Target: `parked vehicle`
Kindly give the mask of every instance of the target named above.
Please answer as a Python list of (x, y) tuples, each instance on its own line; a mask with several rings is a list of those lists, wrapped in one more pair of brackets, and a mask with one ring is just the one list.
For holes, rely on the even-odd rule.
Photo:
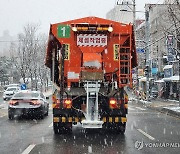
[(46, 99), (42, 92), (36, 91), (23, 90), (15, 94), (9, 102), (8, 109), (8, 115), (9, 119), (13, 119), (16, 114), (18, 116), (25, 115), (32, 117), (35, 117), (43, 119), (45, 117), (43, 116), (48, 116), (49, 108), (49, 104)]
[(156, 87), (152, 87), (150, 93), (150, 97), (153, 98), (157, 98), (158, 96), (158, 88)]
[(72, 129), (72, 123), (75, 124), (79, 121), (81, 123), (83, 128), (105, 128), (109, 129), (114, 128), (114, 132), (123, 133), (125, 132), (127, 119), (126, 115), (128, 112), (128, 97), (124, 89), (125, 86), (132, 87), (132, 68), (137, 66), (137, 61), (133, 28), (133, 24), (124, 24), (96, 17), (87, 17), (85, 18), (78, 19), (60, 23), (52, 24), (50, 28), (48, 46), (46, 56), (46, 64), (51, 70), (51, 72), (54, 76), (53, 81), (56, 86), (56, 89), (53, 95), (53, 126), (55, 134), (73, 130)]
[(20, 89), (19, 87), (9, 87), (4, 91), (3, 95), (3, 99), (6, 100), (8, 100), (12, 98), (14, 94), (18, 92)]
[(20, 88), (20, 84), (8, 84), (10, 85), (5, 85), (4, 87), (4, 91), (9, 87), (16, 87)]

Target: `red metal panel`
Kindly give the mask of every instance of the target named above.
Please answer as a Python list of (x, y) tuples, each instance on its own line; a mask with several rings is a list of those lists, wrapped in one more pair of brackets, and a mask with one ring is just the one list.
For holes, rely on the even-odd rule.
[[(49, 67), (51, 68), (52, 58), (52, 50), (55, 49), (57, 55), (57, 46), (61, 48), (61, 44), (69, 44), (69, 59), (65, 60), (65, 76), (67, 77), (69, 71), (79, 73), (83, 70), (85, 69), (82, 64), (84, 60), (85, 61), (96, 59), (101, 62), (101, 60), (103, 65), (102, 68), (103, 68), (105, 73), (111, 73), (115, 72), (120, 71), (119, 61), (118, 59), (114, 59), (115, 52), (114, 45), (125, 45), (130, 35), (130, 47), (132, 59), (131, 58), (127, 59), (130, 61), (131, 67), (133, 67), (137, 66), (137, 60), (135, 46), (135, 42), (133, 33), (133, 29), (132, 25), (124, 24), (105, 19), (100, 18), (96, 17), (88, 17), (79, 19), (53, 24), (51, 25), (47, 50), (46, 56), (46, 60), (45, 64)], [(87, 25), (97, 25), (99, 26), (104, 25), (108, 25), (112, 27), (114, 31), (110, 32), (106, 32), (105, 35), (107, 35), (107, 45), (104, 45), (100, 46), (100, 44), (93, 43), (89, 45), (87, 44), (77, 44), (78, 38), (79, 33), (72, 31), (72, 27), (78, 25), (76, 24)], [(65, 26), (67, 26), (68, 34), (68, 35), (63, 34)], [(59, 27), (61, 28), (63, 37), (59, 33)], [(96, 56), (95, 52), (101, 54), (101, 56)], [(86, 32), (82, 32), (87, 36), (91, 34), (90, 33), (86, 34)], [(99, 70), (93, 69), (95, 70), (90, 70), (93, 71), (101, 71)], [(126, 78), (132, 78), (132, 76), (131, 75)], [(77, 79), (73, 80), (72, 78), (71, 81), (77, 81)], [(93, 36), (96, 34), (94, 33), (91, 35)]]

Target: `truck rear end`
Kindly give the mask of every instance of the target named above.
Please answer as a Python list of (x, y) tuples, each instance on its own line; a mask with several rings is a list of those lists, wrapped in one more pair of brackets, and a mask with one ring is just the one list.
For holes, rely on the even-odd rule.
[(94, 17), (83, 18), (50, 25), (49, 39), (46, 56), (46, 60), (45, 64), (51, 69), (52, 79), (55, 89), (52, 97), (53, 103), (53, 125), (55, 134), (61, 133), (65, 131), (72, 131), (72, 124), (81, 123), (83, 128), (113, 128), (124, 134), (127, 120), (126, 115), (128, 112), (128, 97), (124, 89), (125, 86), (132, 87), (132, 68), (137, 65), (137, 61), (133, 28), (132, 24), (124, 24), (105, 19)]

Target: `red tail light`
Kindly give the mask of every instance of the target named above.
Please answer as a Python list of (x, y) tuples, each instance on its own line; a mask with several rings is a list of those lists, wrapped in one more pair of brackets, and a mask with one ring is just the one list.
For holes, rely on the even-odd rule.
[(10, 100), (9, 103), (9, 105), (15, 105), (13, 106), (20, 104), (16, 101), (18, 100)]
[(41, 103), (41, 101), (39, 100), (34, 100), (30, 102), (30, 105), (40, 105)]
[(72, 106), (72, 100), (70, 99), (65, 99), (63, 102), (64, 109), (65, 108), (71, 108)]
[(118, 108), (117, 100), (114, 98), (110, 98), (109, 102), (109, 106), (111, 109)]

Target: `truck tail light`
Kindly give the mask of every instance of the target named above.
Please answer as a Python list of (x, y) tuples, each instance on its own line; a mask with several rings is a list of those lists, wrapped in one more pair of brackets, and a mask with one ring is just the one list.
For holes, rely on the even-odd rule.
[(118, 108), (117, 100), (114, 98), (110, 98), (109, 103), (109, 107), (112, 109)]
[(57, 101), (53, 101), (52, 106), (52, 108), (60, 108), (60, 99), (55, 100)]
[(72, 107), (72, 100), (70, 99), (65, 99), (63, 103), (64, 108), (68, 108), (68, 109)]

